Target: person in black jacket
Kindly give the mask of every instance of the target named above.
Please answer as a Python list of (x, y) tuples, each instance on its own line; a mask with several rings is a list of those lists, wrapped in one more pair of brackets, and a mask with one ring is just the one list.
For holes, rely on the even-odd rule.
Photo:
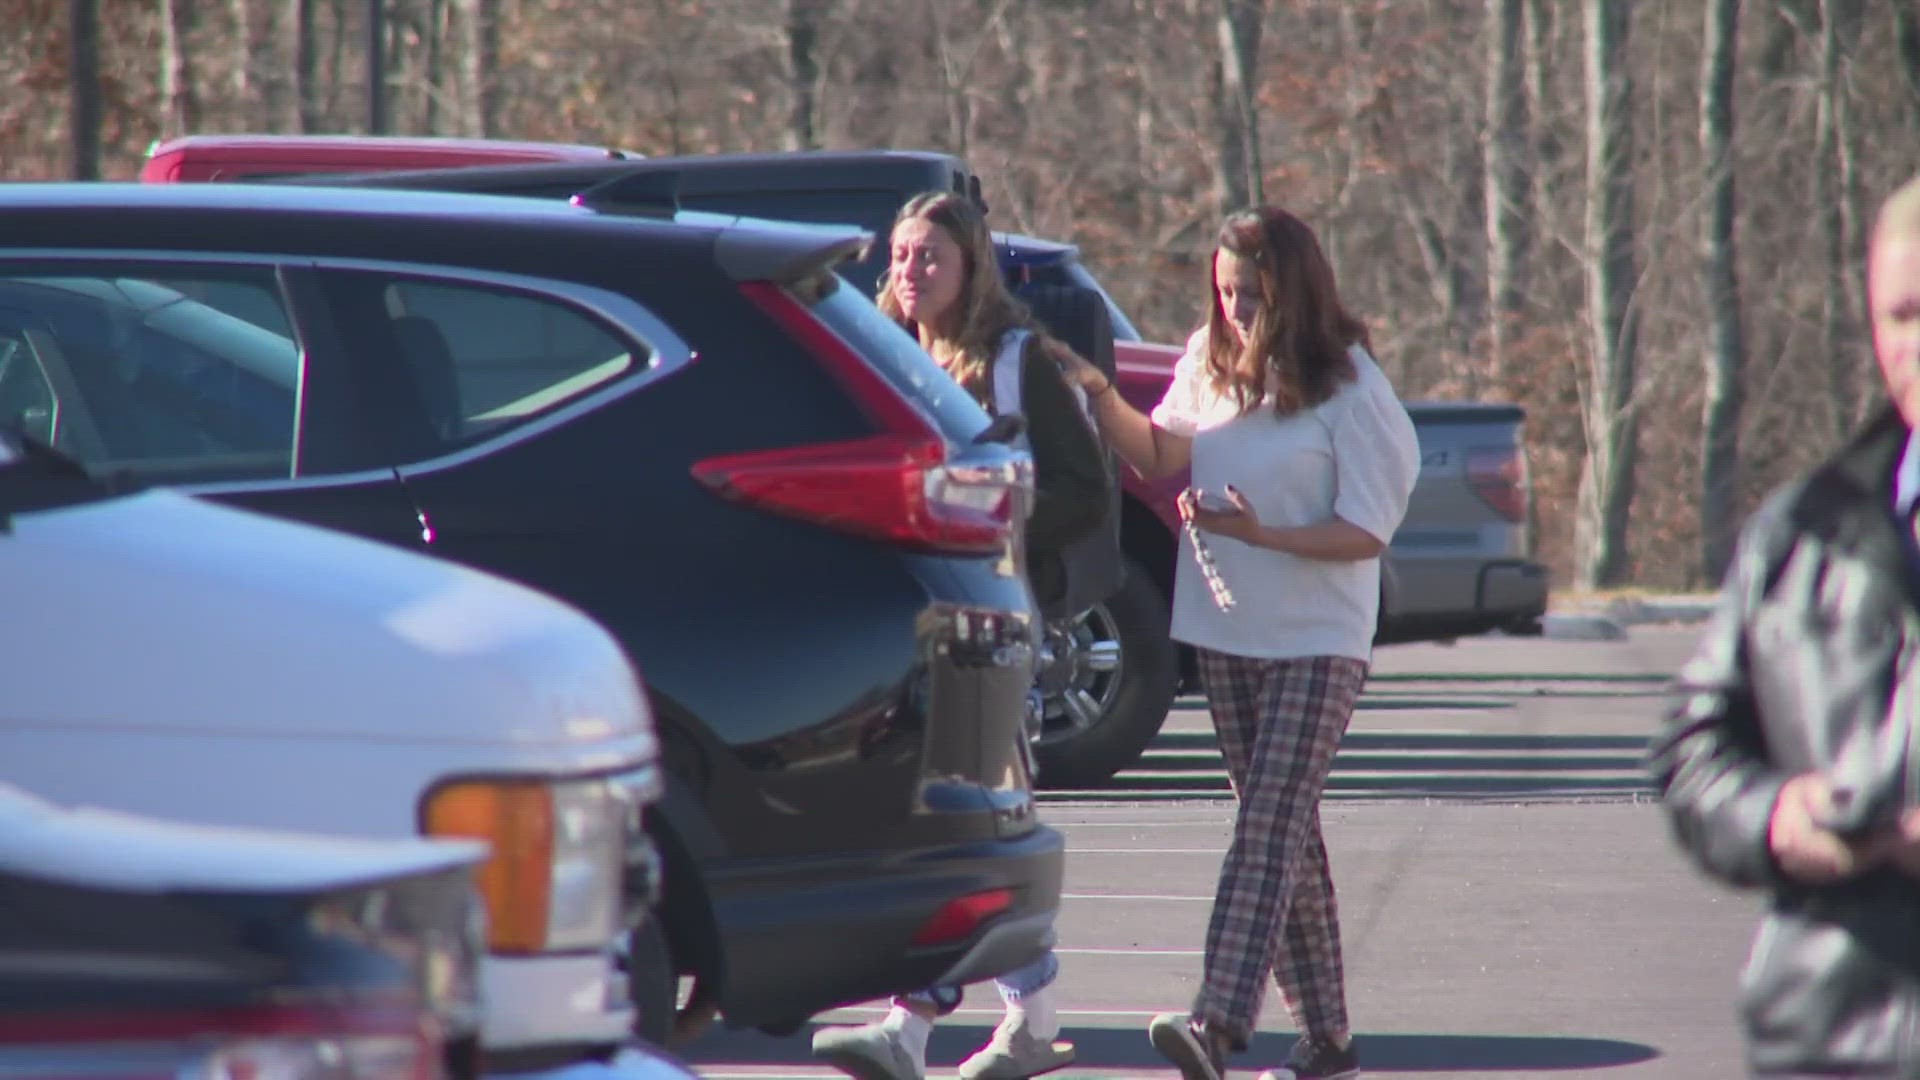
[[(1035, 493), (1025, 532), (1027, 575), (1041, 608), (1067, 591), (1063, 548), (1106, 524), (1112, 482), (1104, 451), (1065, 372), (1077, 357), (1040, 327), (1001, 279), (990, 232), (980, 211), (961, 195), (937, 192), (916, 197), (901, 209), (891, 232), (891, 264), (878, 289), (880, 309), (912, 331), (945, 371), (991, 413), (1019, 412), (1025, 419), (1024, 444), (1033, 456)], [(995, 980), (1007, 1010), (992, 1039), (959, 1066), (961, 1080), (1018, 1080), (1063, 1068), (1075, 1059), (1072, 1044), (1058, 1039), (1059, 1023), (1050, 988), (1058, 973), (1058, 960), (1051, 951), (1040, 960)], [(885, 1020), (864, 1025), (823, 1029), (814, 1036), (813, 1053), (861, 1080), (924, 1080), (926, 1041), (934, 1019), (959, 1006), (958, 990), (945, 988), (898, 997)]]
[(1715, 615), (1677, 681), (1678, 705), (1650, 748), (1649, 764), (1680, 844), (1706, 872), (1731, 886), (1770, 892), (1770, 905), (1741, 981), (1739, 1011), (1755, 1076), (1878, 1076), (1920, 1078), (1920, 718), (1920, 546), (1914, 529), (1920, 485), (1920, 193), (1920, 178), (1899, 189), (1882, 208), (1869, 243), (1868, 292), (1875, 353), (1892, 401), (1851, 443), (1812, 474), (1777, 491), (1744, 527)]

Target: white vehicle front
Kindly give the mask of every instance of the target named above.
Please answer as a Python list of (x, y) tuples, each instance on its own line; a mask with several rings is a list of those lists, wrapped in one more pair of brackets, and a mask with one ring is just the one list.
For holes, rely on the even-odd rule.
[[(638, 812), (660, 789), (653, 724), (632, 666), (607, 632), (570, 606), (490, 575), (358, 539), (158, 490), (119, 498), (9, 497), (0, 483), (0, 589), (7, 598), (0, 639), (7, 675), (0, 692), (0, 779), (62, 804), (100, 806), (183, 821), (370, 837), (459, 836), (485, 838), (494, 849), (479, 876), (490, 914), (490, 954), (482, 966), (483, 1040), (490, 1070), (571, 1066), (627, 1041), (634, 1018), (613, 951), (638, 914), (625, 888), (629, 858), (643, 841)], [(0, 448), (0, 475), (21, 467), (17, 453)]]

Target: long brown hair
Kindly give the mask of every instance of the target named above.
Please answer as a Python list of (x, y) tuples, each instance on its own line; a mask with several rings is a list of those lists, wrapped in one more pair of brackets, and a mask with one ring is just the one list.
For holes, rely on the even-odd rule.
[(978, 208), (961, 194), (936, 191), (915, 196), (897, 214), (892, 229), (914, 219), (924, 220), (941, 229), (959, 246), (963, 259), (963, 284), (953, 312), (938, 328), (914, 325), (906, 316), (894, 295), (892, 261), (878, 283), (877, 304), (886, 315), (917, 334), (924, 348), (975, 398), (986, 402), (991, 396), (989, 371), (1007, 331), (1020, 327), (1032, 331), (1059, 363), (1064, 346), (1045, 333), (1027, 306), (1007, 289), (999, 269), (991, 232)]
[(1216, 251), (1226, 251), (1256, 266), (1260, 281), (1261, 305), (1245, 347), (1241, 346), (1221, 305), (1216, 260), (1209, 259), (1210, 306), (1205, 366), (1213, 386), (1232, 399), (1244, 415), (1270, 396), (1275, 413), (1284, 416), (1322, 404), (1358, 375), (1348, 352), (1353, 344), (1369, 345), (1365, 324), (1341, 305), (1332, 268), (1312, 230), (1298, 217), (1278, 207), (1264, 206), (1232, 213), (1223, 221), (1216, 238)]

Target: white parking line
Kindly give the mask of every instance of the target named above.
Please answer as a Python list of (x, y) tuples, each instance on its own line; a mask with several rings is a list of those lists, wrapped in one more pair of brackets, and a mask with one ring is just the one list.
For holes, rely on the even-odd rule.
[(1057, 828), (1136, 828), (1187, 827), (1216, 824), (1226, 826), (1232, 823), (1232, 818), (1223, 818), (1216, 821), (1196, 819), (1181, 821), (1125, 821), (1113, 822), (1103, 821), (1071, 822), (1049, 821), (1044, 823)]
[(1070, 855), (1083, 854), (1142, 854), (1165, 855), (1225, 855), (1225, 849), (1214, 848), (1200, 849), (1178, 848), (1129, 848), (1068, 848), (1066, 853)]
[[(1167, 1010), (1103, 1009), (1085, 1009), (1059, 1008), (1055, 1010), (1059, 1016), (1150, 1018)], [(862, 1014), (885, 1015), (891, 1007), (884, 1005), (870, 1006), (862, 1005), (842, 1008), (823, 1015)], [(961, 1007), (952, 1015), (1003, 1016), (1005, 1011), (1004, 1007)]]
[(1063, 900), (1111, 900), (1134, 901), (1196, 901), (1213, 902), (1213, 895), (1200, 896), (1140, 894), (1098, 894), (1064, 893), (1060, 895)]
[(1079, 948), (1054, 948), (1054, 953), (1061, 955), (1129, 956), (1204, 956), (1203, 950), (1170, 950), (1127, 948), (1123, 949)]

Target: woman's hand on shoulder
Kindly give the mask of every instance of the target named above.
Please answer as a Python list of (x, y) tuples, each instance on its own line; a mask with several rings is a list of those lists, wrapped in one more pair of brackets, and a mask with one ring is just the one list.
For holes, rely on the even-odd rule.
[(1077, 386), (1090, 394), (1104, 386), (1106, 379), (1097, 367), (1083, 358), (1069, 346), (1056, 340), (1046, 340), (1043, 347), (1056, 364), (1069, 384)]

